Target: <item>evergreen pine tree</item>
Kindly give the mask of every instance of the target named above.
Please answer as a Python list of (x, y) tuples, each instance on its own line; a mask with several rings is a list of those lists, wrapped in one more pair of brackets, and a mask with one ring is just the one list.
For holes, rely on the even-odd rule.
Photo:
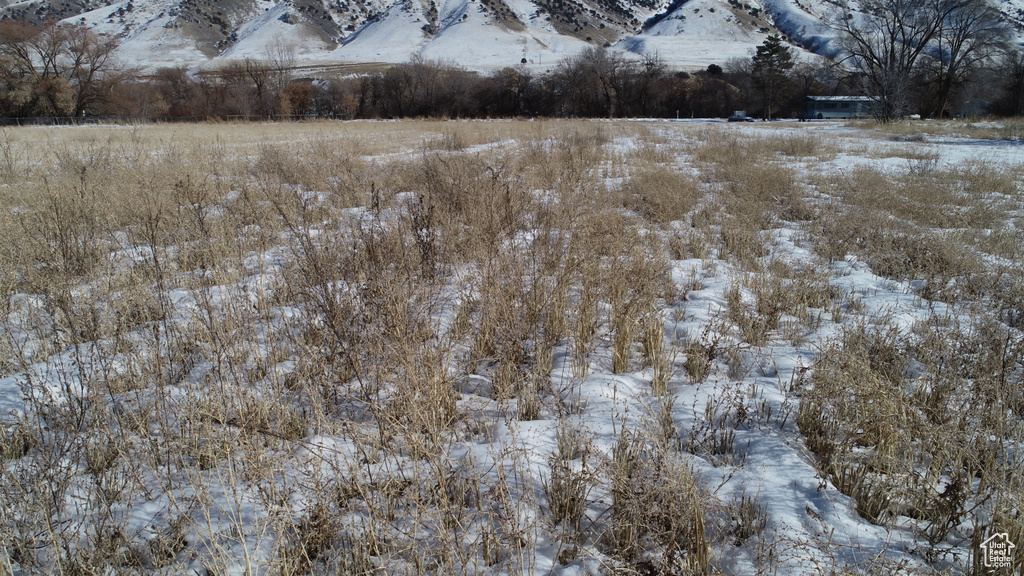
[(790, 48), (784, 45), (779, 35), (774, 34), (768, 36), (762, 45), (758, 46), (752, 60), (752, 78), (755, 84), (761, 91), (764, 103), (763, 119), (770, 120), (773, 107), (776, 101), (782, 99), (792, 84), (787, 72), (794, 66), (793, 59)]

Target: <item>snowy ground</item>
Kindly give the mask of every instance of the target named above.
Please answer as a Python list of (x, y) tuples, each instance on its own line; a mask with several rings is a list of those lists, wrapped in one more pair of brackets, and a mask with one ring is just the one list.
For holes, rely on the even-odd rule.
[[(338, 123), (260, 126), (32, 128), (6, 132), (2, 171), (4, 245), (0, 454), (0, 568), (16, 575), (107, 566), (108, 573), (215, 574), (335, 573), (640, 574), (709, 572), (731, 574), (928, 573), (969, 571), (983, 534), (1004, 532), (1021, 539), (1019, 455), (1022, 433), (1020, 299), (1024, 150), (1020, 141), (987, 139), (986, 126), (897, 132), (831, 123), (736, 124), (657, 122)], [(878, 397), (850, 399), (862, 415), (898, 397), (895, 440), (867, 434), (856, 415), (807, 408), (826, 368), (855, 381), (876, 378), (886, 342), (897, 352)], [(946, 464), (921, 436), (942, 434), (958, 414), (986, 414), (985, 402), (998, 402), (1002, 416), (958, 421), (998, 447), (975, 466)], [(843, 457), (871, 468), (862, 483), (846, 484), (807, 436), (811, 420), (836, 424), (829, 437)], [(979, 368), (955, 381), (965, 390), (989, 381), (996, 398), (942, 397), (948, 417), (931, 417), (923, 398), (967, 364)], [(986, 334), (1003, 343), (995, 378), (983, 374), (984, 345), (939, 362), (926, 352)], [(941, 528), (935, 517), (963, 468), (967, 481)], [(892, 492), (877, 517), (865, 512), (869, 484)], [(928, 256), (919, 262), (903, 243), (923, 242)], [(859, 330), (872, 342), (864, 350), (845, 344)], [(890, 448), (902, 464), (884, 469), (879, 458)], [(945, 449), (978, 450), (955, 437)]]

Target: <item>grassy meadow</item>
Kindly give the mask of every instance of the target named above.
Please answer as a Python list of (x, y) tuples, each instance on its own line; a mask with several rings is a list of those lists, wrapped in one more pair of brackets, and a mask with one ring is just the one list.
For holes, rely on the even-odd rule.
[(404, 121), (6, 128), (0, 143), (0, 574), (404, 574), (986, 574), (980, 544), (1002, 532), (1024, 552), (1024, 332), (1024, 159), (1014, 125), (910, 124), (879, 130), (872, 125), (573, 121), (437, 122)]

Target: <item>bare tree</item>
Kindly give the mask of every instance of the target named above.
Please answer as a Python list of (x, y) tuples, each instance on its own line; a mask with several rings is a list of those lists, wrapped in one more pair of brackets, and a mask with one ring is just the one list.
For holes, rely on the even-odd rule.
[(90, 107), (100, 102), (111, 82), (115, 80), (122, 70), (115, 64), (112, 55), (118, 44), (114, 39), (100, 37), (82, 24), (65, 27), (64, 65), (65, 69), (62, 74), (67, 77), (72, 91), (74, 102), (72, 115), (76, 117), (83, 116)]
[(39, 32), (35, 27), (19, 22), (5, 20), (0, 22), (0, 114), (11, 117), (31, 115), (31, 110), (35, 110), (40, 94), (35, 90), (36, 76), (36, 66), (29, 40)]
[(620, 98), (620, 111), (623, 115), (636, 116), (649, 116), (655, 114), (664, 98), (664, 94), (660, 93), (659, 84), (666, 74), (666, 66), (658, 54), (646, 55), (639, 64), (634, 64), (627, 69), (628, 74)]
[(594, 116), (603, 115), (614, 117), (621, 115), (621, 101), (627, 79), (633, 72), (634, 64), (618, 55), (598, 47), (588, 47), (576, 55), (565, 59), (559, 64), (554, 73), (555, 83), (563, 114), (570, 115)]
[(1009, 51), (1003, 55), (998, 65), (998, 75), (1002, 80), (998, 82), (1001, 86), (1001, 94), (995, 103), (995, 111), (1001, 114), (1018, 116), (1024, 114), (1024, 51), (1018, 49)]
[(200, 88), (197, 81), (190, 75), (186, 67), (181, 66), (158, 69), (153, 76), (152, 81), (164, 102), (167, 108), (167, 114), (171, 116), (181, 116), (196, 115), (199, 111)]
[(242, 61), (232, 61), (222, 67), (213, 78), (216, 90), (223, 106), (222, 114), (242, 116), (247, 119), (252, 115), (258, 114), (262, 115), (268, 113), (266, 108), (262, 106), (263, 90), (266, 80), (266, 67), (262, 62), (247, 58)]
[(505, 67), (495, 72), (489, 77), (491, 91), (479, 98), (486, 104), (488, 112), (500, 115), (512, 116), (523, 115), (527, 109), (526, 102), (533, 78), (525, 66), (521, 65), (517, 67)]
[(266, 62), (274, 87), (278, 92), (283, 91), (288, 84), (293, 80), (297, 59), (295, 44), (277, 35), (265, 50)]
[(859, 14), (843, 13), (839, 15), (836, 25), (843, 33), (842, 46), (846, 58), (861, 75), (862, 91), (876, 100), (875, 115), (878, 120), (885, 122), (896, 120), (906, 113), (914, 75), (921, 59), (941, 28), (944, 18), (942, 7), (944, 0), (874, 0), (862, 5), (866, 13)]
[(596, 102), (596, 90), (593, 86), (590, 78), (580, 56), (574, 56), (563, 59), (558, 65), (552, 75), (552, 83), (559, 114), (563, 116), (591, 116), (599, 106)]
[(60, 25), (52, 24), (40, 27), (11, 23), (4, 25), (0, 31), (0, 72), (4, 93), (0, 96), (5, 113), (22, 115), (82, 116), (105, 97), (110, 82), (115, 81), (121, 70), (114, 61), (112, 54), (117, 45), (116, 41), (99, 36), (83, 25)]
[(390, 67), (380, 76), (379, 97), (383, 114), (388, 117), (403, 117), (415, 114), (414, 105), (419, 100), (422, 89), (422, 81), (425, 76), (418, 69), (417, 63), (422, 63), (422, 58), (414, 57), (411, 63), (401, 64)]
[(935, 97), (931, 115), (945, 116), (951, 93), (968, 79), (969, 75), (981, 65), (994, 62), (1004, 51), (1009, 32), (1008, 26), (997, 11), (984, 0), (961, 0), (950, 5), (936, 35), (933, 48), (933, 59), (928, 67), (934, 88)]
[(588, 72), (596, 79), (609, 118), (621, 115), (621, 99), (623, 95), (626, 79), (630, 75), (631, 64), (618, 55), (609, 52), (603, 48), (587, 48), (580, 55)]

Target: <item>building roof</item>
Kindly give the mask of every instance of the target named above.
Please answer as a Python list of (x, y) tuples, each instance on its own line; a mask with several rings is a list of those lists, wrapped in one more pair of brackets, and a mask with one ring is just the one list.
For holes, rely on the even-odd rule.
[(871, 97), (863, 96), (808, 96), (807, 99), (818, 101), (831, 101), (854, 102), (873, 102), (877, 99)]

